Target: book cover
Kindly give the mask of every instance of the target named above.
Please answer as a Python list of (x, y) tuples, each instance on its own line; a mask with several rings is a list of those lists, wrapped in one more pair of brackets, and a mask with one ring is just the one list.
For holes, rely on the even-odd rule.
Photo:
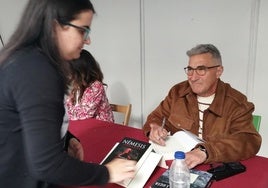
[(122, 158), (132, 160), (134, 160), (138, 162), (151, 145), (150, 143), (146, 142), (127, 137), (125, 137), (122, 141), (115, 145), (117, 146), (111, 150), (113, 151), (106, 157), (102, 163), (103, 164), (105, 164), (111, 161), (112, 159), (117, 158)]
[(153, 188), (169, 188), (169, 170), (167, 170), (156, 180), (158, 181), (154, 182), (152, 186), (150, 187)]
[(195, 178), (194, 179), (192, 183), (191, 181), (191, 186), (189, 187), (194, 188), (209, 188), (211, 185), (213, 177), (213, 174), (206, 171), (199, 170), (195, 169), (190, 169), (191, 177), (193, 173), (194, 174), (198, 176)]
[(129, 179), (117, 184), (125, 187), (132, 188), (143, 187), (146, 182), (161, 159), (162, 156), (156, 153), (152, 152), (152, 147), (150, 143), (138, 140), (133, 138), (126, 137), (118, 143), (116, 143), (101, 163), (101, 164), (105, 164), (109, 162), (115, 158), (120, 158), (137, 161), (136, 168), (136, 174), (134, 178), (135, 179)]
[[(209, 188), (212, 182), (212, 174), (208, 172), (194, 169), (191, 169), (190, 172), (190, 188)], [(154, 182), (151, 188), (169, 188), (169, 170), (167, 170), (156, 180), (158, 181)]]

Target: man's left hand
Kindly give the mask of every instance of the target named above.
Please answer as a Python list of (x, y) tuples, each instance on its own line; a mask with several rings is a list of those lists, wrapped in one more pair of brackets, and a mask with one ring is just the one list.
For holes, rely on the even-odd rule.
[(186, 153), (186, 156), (185, 161), (187, 165), (189, 168), (189, 169), (193, 168), (198, 165), (203, 163), (203, 161), (204, 163), (207, 157), (205, 152), (200, 150), (200, 149), (197, 148), (191, 151)]

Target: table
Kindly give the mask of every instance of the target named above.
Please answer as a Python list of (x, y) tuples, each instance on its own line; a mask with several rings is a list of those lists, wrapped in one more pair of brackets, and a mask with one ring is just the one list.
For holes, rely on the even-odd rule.
[[(94, 119), (85, 120), (71, 121), (69, 124), (69, 128), (70, 132), (80, 139), (80, 141), (83, 146), (85, 154), (84, 161), (91, 162), (100, 163), (116, 142), (118, 142), (126, 136), (135, 138), (144, 141), (148, 141), (148, 139), (143, 133), (141, 129), (121, 125), (102, 121)], [(263, 157), (259, 156), (252, 157), (254, 158), (246, 160), (240, 162), (245, 165), (247, 169), (246, 172), (218, 181), (212, 182), (211, 188), (236, 188), (240, 187), (247, 188), (268, 188), (268, 158)], [(146, 183), (145, 188), (149, 188), (152, 183), (166, 170), (162, 168), (157, 167), (150, 178)], [(197, 169), (203, 170), (207, 170), (211, 167), (208, 165), (199, 165)], [(109, 184), (105, 187), (110, 188), (122, 188), (121, 186), (114, 184)], [(80, 188), (97, 188), (97, 186), (83, 186)]]

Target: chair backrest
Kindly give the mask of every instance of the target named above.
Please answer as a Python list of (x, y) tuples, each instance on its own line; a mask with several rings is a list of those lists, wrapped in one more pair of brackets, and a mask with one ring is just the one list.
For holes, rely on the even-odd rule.
[(253, 122), (254, 126), (259, 133), (259, 131), (261, 120), (261, 116), (259, 115), (253, 115)]
[(130, 104), (126, 105), (114, 104), (110, 104), (112, 108), (112, 111), (115, 112), (124, 114), (124, 121), (121, 123), (124, 125), (128, 125), (130, 117), (132, 105)]

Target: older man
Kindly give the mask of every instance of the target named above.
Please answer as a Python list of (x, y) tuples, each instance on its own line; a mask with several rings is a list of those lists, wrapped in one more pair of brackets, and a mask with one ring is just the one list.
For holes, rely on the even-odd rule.
[[(206, 141), (197, 145), (190, 151), (186, 153), (186, 162), (190, 168), (202, 163), (225, 162), (237, 161), (249, 158), (255, 155), (259, 150), (261, 143), (261, 137), (254, 127), (252, 120), (252, 113), (254, 110), (254, 104), (247, 101), (247, 97), (219, 79), (223, 71), (221, 56), (219, 51), (213, 44), (200, 44), (186, 52), (189, 57), (188, 66), (184, 68), (188, 78), (188, 80), (177, 84), (171, 88), (167, 96), (160, 104), (148, 117), (143, 129), (146, 135), (154, 142), (161, 145), (165, 145), (165, 139), (169, 131), (173, 134), (182, 128), (190, 131)], [(167, 120), (163, 130), (160, 125), (164, 116)]]

